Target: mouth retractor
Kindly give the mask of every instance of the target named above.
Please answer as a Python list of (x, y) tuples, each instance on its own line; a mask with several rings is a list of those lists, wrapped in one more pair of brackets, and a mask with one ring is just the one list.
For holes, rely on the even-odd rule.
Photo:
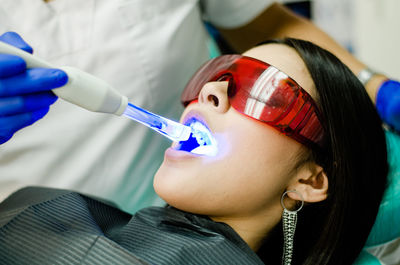
[(190, 127), (192, 131), (191, 135), (187, 141), (181, 141), (176, 148), (177, 150), (181, 150), (189, 152), (200, 155), (215, 156), (218, 150), (217, 147), (217, 143), (215, 139), (211, 134), (210, 130), (206, 126), (196, 119), (192, 118), (186, 125)]

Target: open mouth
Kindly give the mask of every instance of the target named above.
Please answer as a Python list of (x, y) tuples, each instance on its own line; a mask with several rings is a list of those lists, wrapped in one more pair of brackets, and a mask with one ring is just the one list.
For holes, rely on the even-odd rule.
[(185, 125), (190, 126), (192, 130), (192, 132), (188, 140), (179, 142), (175, 149), (189, 152), (200, 155), (215, 156), (217, 152), (217, 143), (215, 139), (211, 134), (210, 130), (202, 123), (194, 117), (185, 122)]

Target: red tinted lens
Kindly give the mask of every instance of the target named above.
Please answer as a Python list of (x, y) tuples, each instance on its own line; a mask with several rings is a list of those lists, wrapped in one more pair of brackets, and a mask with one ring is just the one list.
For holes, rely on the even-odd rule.
[(237, 89), (237, 93), (232, 96), (231, 101), (231, 105), (237, 110), (256, 119), (266, 122), (274, 122), (287, 112), (298, 93), (298, 86), (289, 79), (287, 75), (283, 73), (274, 67), (260, 61), (248, 60), (251, 58), (243, 58), (238, 61), (237, 73), (235, 71), (234, 78)]
[(269, 124), (281, 132), (310, 147), (318, 146), (322, 146), (323, 140), (323, 130), (318, 115), (318, 111), (316, 106), (310, 95), (303, 89), (292, 79), (276, 68), (266, 63), (253, 58), (237, 55), (225, 55), (216, 58), (208, 62), (200, 68), (189, 82), (181, 96), (182, 104), (186, 105), (197, 98), (204, 85), (208, 82), (220, 80), (225, 80), (229, 76), (230, 85), (228, 94), (230, 99), (230, 104), (238, 111), (246, 115)]

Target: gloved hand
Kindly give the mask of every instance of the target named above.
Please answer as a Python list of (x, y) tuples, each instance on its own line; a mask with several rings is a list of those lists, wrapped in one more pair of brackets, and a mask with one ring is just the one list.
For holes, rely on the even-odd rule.
[(376, 101), (376, 107), (379, 114), (382, 120), (391, 127), (398, 132), (400, 132), (400, 82), (395, 80), (388, 80), (383, 82), (380, 87), (377, 94)]
[[(57, 96), (50, 90), (64, 85), (68, 81), (68, 77), (65, 72), (57, 69), (50, 69), (38, 68), (26, 69), (26, 64), (24, 60), (17, 56), (6, 54), (0, 54), (0, 144), (9, 140), (15, 132), (27, 126), (32, 124), (46, 115), (49, 110), (49, 106), (57, 100)], [(7, 43), (26, 51), (32, 53), (32, 48), (17, 34), (13, 32), (7, 32), (0, 36), (0, 41)]]

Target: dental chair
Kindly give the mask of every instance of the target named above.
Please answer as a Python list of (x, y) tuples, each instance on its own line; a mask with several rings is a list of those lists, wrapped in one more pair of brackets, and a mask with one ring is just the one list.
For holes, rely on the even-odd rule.
[(389, 173), (388, 178), (388, 185), (381, 203), (377, 218), (364, 248), (364, 249), (354, 264), (355, 265), (400, 265), (400, 135), (397, 134), (390, 131), (386, 131), (386, 135), (388, 150)]

